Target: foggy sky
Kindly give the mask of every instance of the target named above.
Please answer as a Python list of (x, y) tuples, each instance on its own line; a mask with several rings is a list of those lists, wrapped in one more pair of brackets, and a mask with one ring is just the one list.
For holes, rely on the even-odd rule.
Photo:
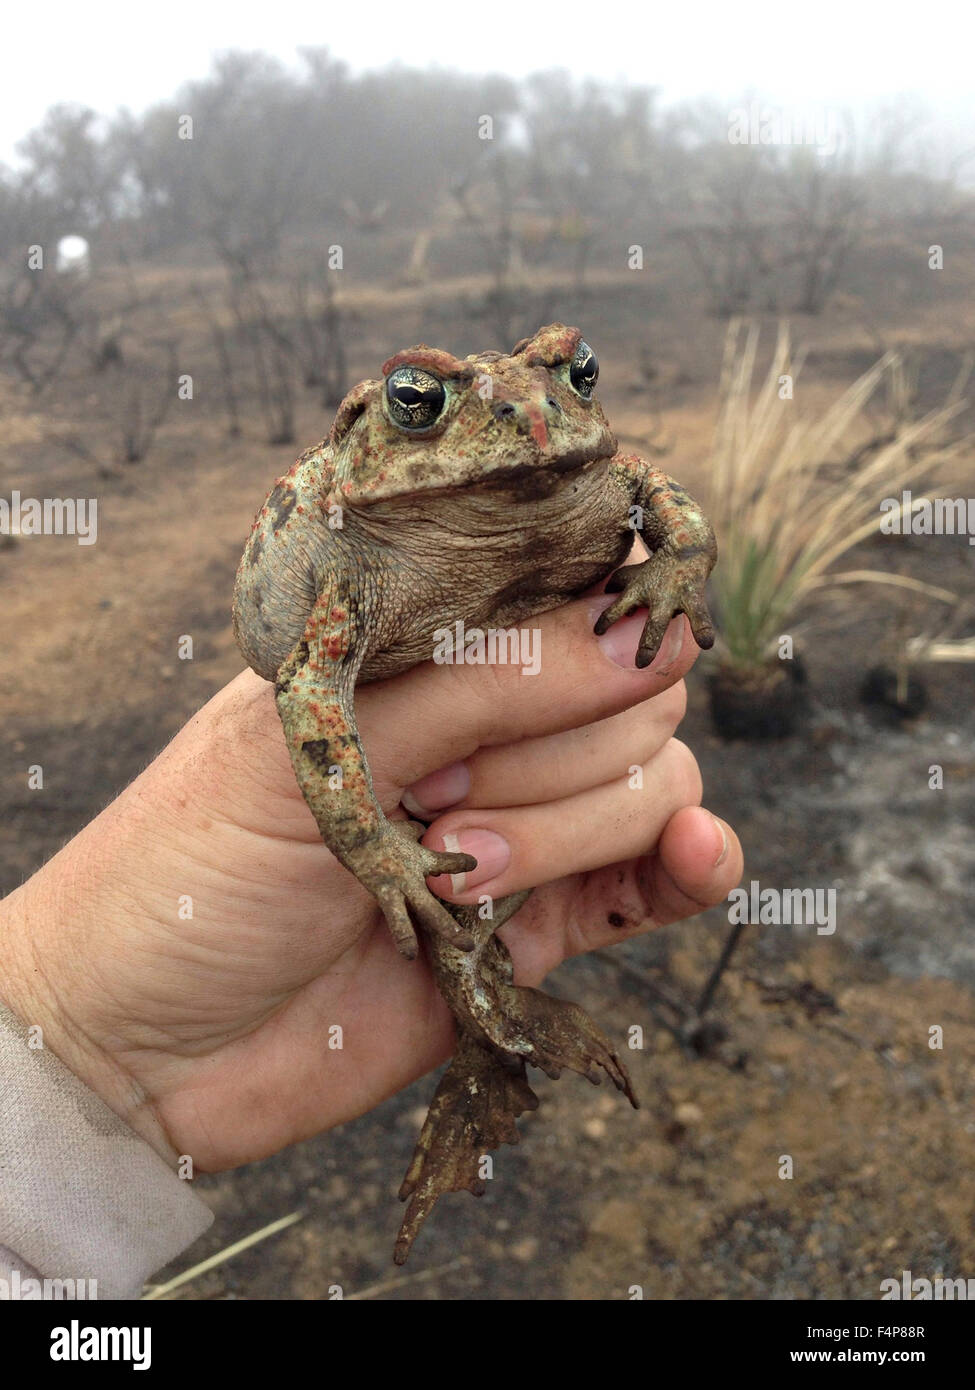
[(238, 0), (203, 0), (185, 7), (176, 0), (95, 0), (88, 4), (51, 0), (42, 7), (11, 7), (4, 18), (0, 67), (0, 160), (10, 160), (17, 142), (55, 101), (81, 102), (109, 115), (124, 104), (136, 112), (173, 95), (181, 80), (206, 75), (212, 52), (227, 48), (260, 49), (292, 62), (298, 46), (326, 46), (356, 72), (398, 61), (406, 65), (451, 67), (470, 72), (498, 71), (516, 77), (553, 66), (605, 79), (624, 78), (658, 87), (666, 103), (707, 95), (732, 103), (750, 88), (773, 102), (862, 106), (872, 101), (915, 92), (953, 127), (975, 126), (972, 71), (975, 9), (970, 0), (952, 0), (927, 7), (896, 0), (818, 0), (814, 3), (688, 3), (606, 0), (573, 0), (529, 5), (508, 0), (396, 0), (361, 0), (354, 4), (305, 0), (245, 10)]

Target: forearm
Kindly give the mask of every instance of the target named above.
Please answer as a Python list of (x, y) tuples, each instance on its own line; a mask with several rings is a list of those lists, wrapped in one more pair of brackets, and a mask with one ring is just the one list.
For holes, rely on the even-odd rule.
[(688, 559), (698, 555), (705, 556), (713, 567), (717, 552), (713, 529), (703, 510), (683, 486), (653, 465), (637, 455), (618, 455), (613, 464), (617, 477), (630, 493), (635, 512), (634, 528), (652, 551), (663, 546)]

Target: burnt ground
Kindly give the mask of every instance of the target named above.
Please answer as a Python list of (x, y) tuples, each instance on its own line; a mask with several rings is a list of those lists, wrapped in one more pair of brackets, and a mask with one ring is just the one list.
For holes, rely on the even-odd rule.
[[(615, 1039), (639, 1023), (646, 1046), (627, 1054), (644, 1108), (570, 1075), (555, 1083), (535, 1077), (541, 1110), (521, 1120), (522, 1143), (495, 1156), (495, 1179), (480, 1202), (460, 1193), (441, 1202), (404, 1272), (389, 1262), (401, 1210), (395, 1196), (435, 1081), (430, 1076), (363, 1119), (237, 1172), (197, 1179), (218, 1217), (214, 1227), (165, 1277), (296, 1208), (304, 1220), (181, 1290), (184, 1298), (324, 1298), (338, 1284), (347, 1296), (399, 1299), (625, 1298), (632, 1284), (658, 1298), (877, 1298), (881, 1280), (901, 1273), (975, 1275), (975, 1014), (975, 943), (970, 908), (975, 881), (975, 718), (971, 667), (928, 667), (929, 709), (914, 724), (892, 727), (857, 699), (860, 682), (890, 638), (890, 607), (862, 590), (803, 646), (813, 707), (799, 733), (774, 743), (721, 742), (710, 729), (706, 657), (692, 672), (685, 737), (702, 762), (708, 804), (735, 824), (746, 847), (746, 884), (836, 888), (838, 923), (833, 936), (805, 927), (749, 927), (715, 998), (708, 1035), (694, 1049), (675, 1036), (657, 990), (690, 1002), (698, 998), (729, 928), (725, 909), (558, 969), (549, 987), (583, 1004)], [(136, 774), (191, 713), (241, 666), (228, 627), (232, 576), (244, 534), (269, 481), (298, 450), (265, 446), (255, 423), (233, 443), (197, 415), (173, 418), (148, 462), (103, 476), (57, 441), (87, 421), (86, 385), (78, 381), (53, 405), (6, 398), (7, 491), (99, 496), (100, 542), (86, 550), (67, 538), (23, 539), (0, 549), (4, 666), (0, 855), (4, 892), (34, 870)], [(693, 307), (682, 322), (669, 313), (663, 274), (649, 324), (626, 295), (572, 292), (562, 316), (610, 346), (602, 355), (607, 412), (627, 444), (637, 449), (661, 421), (675, 448), (667, 465), (707, 502), (706, 454), (722, 328)], [(493, 336), (440, 299), (388, 310), (386, 322), (363, 315), (353, 351), (353, 379), (371, 372), (396, 344), (424, 338), (466, 352)], [(880, 288), (871, 322), (946, 354), (939, 386), (968, 336), (975, 296), (968, 285), (953, 337), (945, 331), (944, 306), (888, 305)], [(871, 360), (870, 340), (846, 307), (801, 328), (813, 340), (816, 380), (844, 385)], [(970, 592), (975, 549), (947, 540), (917, 548), (915, 573)], [(657, 327), (658, 386), (643, 384), (631, 363)], [(301, 408), (300, 442), (318, 439), (328, 423), (310, 400)], [(44, 763), (44, 799), (26, 790), (24, 766)], [(194, 661), (176, 660), (176, 638), (194, 635)], [(930, 765), (944, 767), (944, 790), (929, 789)], [(928, 1048), (931, 1026), (944, 1028), (944, 1049)], [(779, 1177), (781, 1155), (792, 1156), (794, 1177)]]

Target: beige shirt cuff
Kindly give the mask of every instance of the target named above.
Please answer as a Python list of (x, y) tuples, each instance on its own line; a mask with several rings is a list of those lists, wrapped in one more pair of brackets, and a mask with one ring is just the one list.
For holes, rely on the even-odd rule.
[(28, 1027), (0, 1003), (0, 1278), (7, 1279), (3, 1269), (20, 1271), (20, 1277), (96, 1280), (98, 1299), (138, 1298), (148, 1277), (178, 1255), (210, 1226), (214, 1216), (186, 1181), (179, 1179), (166, 1162), (48, 1049), (28, 1047)]

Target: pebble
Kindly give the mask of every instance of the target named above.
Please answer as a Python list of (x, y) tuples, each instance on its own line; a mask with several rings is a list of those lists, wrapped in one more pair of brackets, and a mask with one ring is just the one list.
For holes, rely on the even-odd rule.
[(704, 1114), (700, 1107), (692, 1102), (684, 1102), (676, 1107), (674, 1114), (678, 1123), (687, 1126), (700, 1123), (704, 1118)]
[(539, 1243), (535, 1237), (526, 1237), (509, 1247), (509, 1252), (512, 1257), (522, 1263), (528, 1263), (534, 1259), (537, 1254)]

